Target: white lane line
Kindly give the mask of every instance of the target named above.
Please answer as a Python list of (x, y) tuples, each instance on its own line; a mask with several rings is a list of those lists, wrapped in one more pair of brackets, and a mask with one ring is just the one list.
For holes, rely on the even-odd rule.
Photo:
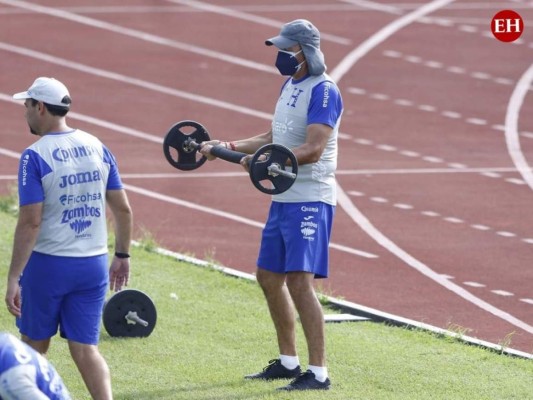
[(424, 104), (420, 105), (417, 107), (422, 111), (430, 112), (434, 112), (438, 109), (435, 106)]
[[(460, 218), (452, 216), (448, 216), (446, 217), (442, 217), (442, 220), (454, 224), (462, 224), (467, 222)], [(415, 208), (412, 204), (398, 203), (392, 203), (393, 207), (403, 210), (414, 210)], [(516, 233), (505, 231), (496, 231), (495, 234), (502, 237), (507, 238), (515, 238), (518, 236)], [(383, 197), (373, 196), (375, 197), (369, 197), (371, 201), (381, 204), (388, 204), (392, 202), (388, 199)], [(485, 225), (477, 224), (470, 224), (469, 226), (474, 229), (481, 231), (488, 231), (492, 229)], [(421, 211), (420, 214), (430, 217), (441, 217), (440, 213), (433, 211), (429, 211)], [(362, 197), (367, 195), (361, 192), (351, 192), (351, 191), (347, 193), (352, 196)], [(527, 243), (533, 243), (533, 239), (523, 238), (521, 240)]]
[[(397, 20), (385, 27), (381, 35), (375, 35), (354, 51), (345, 59), (341, 69), (345, 68), (346, 72), (354, 65), (358, 58), (363, 56), (374, 47), (403, 27), (411, 23), (417, 18), (433, 11), (453, 0), (442, 0), (432, 2)], [(528, 331), (533, 332), (530, 326), (502, 311), (476, 298), (469, 293), (454, 285), (450, 287), (437, 279), (436, 281), (468, 300), (490, 312)], [(411, 261), (407, 263), (418, 269), (422, 266), (421, 272), (434, 279), (431, 269), (429, 272), (424, 264), (419, 265), (417, 260), (411, 259), (410, 255), (407, 259), (404, 252), (400, 251), (397, 255), (401, 258)], [(395, 245), (393, 246), (385, 246), (397, 253), (397, 249)], [(13, 3), (5, 0), (0, 0), (0, 3), (9, 4)], [(382, 36), (376, 42), (372, 39), (378, 36)], [(351, 214), (356, 216), (356, 213)], [(355, 207), (350, 203), (352, 207)]]
[(378, 258), (379, 256), (375, 254), (360, 250), (346, 246), (334, 243), (330, 243), (329, 247), (337, 250), (341, 251), (358, 256), (365, 258), (373, 259), (374, 258)]
[(444, 160), (438, 157), (432, 156), (425, 156), (421, 158), (424, 159), (422, 160), (432, 163), (443, 163), (444, 161)]
[(92, 18), (76, 14), (63, 10), (39, 5), (20, 0), (15, 1), (9, 0), (0, 0), (0, 4), (3, 4), (24, 9), (75, 22), (81, 24), (131, 37), (152, 43), (165, 46), (211, 58), (237, 65), (273, 74), (279, 74), (276, 68), (271, 66), (251, 61), (251, 60), (229, 55), (198, 46), (176, 41), (138, 30), (128, 28)]
[[(161, 144), (163, 143), (163, 139), (161, 137), (136, 130), (120, 125), (92, 117), (82, 114), (70, 111), (68, 115), (70, 117), (82, 121), (111, 130), (117, 131), (127, 135), (139, 138), (145, 140)], [(22, 102), (13, 99), (11, 95), (8, 95), (4, 93), (0, 93), (0, 100), (17, 104), (22, 106)]]
[[(439, 111), (437, 107), (431, 105), (423, 104), (418, 105), (414, 101), (402, 98), (396, 99), (392, 98), (391, 96), (383, 93), (372, 93), (365, 89), (357, 87), (350, 87), (346, 90), (351, 94), (362, 96), (366, 96), (371, 99), (385, 101), (390, 101), (396, 105), (406, 107), (415, 107), (421, 111), (432, 112), (437, 112)], [(439, 112), (441, 116), (451, 119), (457, 120), (462, 119), (466, 123), (478, 126), (486, 126), (490, 124), (486, 119), (477, 117), (467, 117), (456, 111), (450, 110), (444, 110)], [(498, 124), (491, 124), (490, 128), (499, 132), (501, 131), (505, 131), (505, 126)], [(533, 132), (519, 132), (522, 137), (533, 138)]]
[[(184, 200), (179, 199), (139, 187), (128, 184), (123, 184), (126, 190), (155, 199), (195, 210), (231, 220), (247, 225), (261, 229), (265, 227), (263, 223), (226, 212)], [(334, 243), (330, 243), (331, 248), (366, 258), (378, 258), (377, 254), (374, 254), (356, 249), (346, 246)]]
[(186, 174), (177, 172), (175, 173), (121, 173), (121, 177), (125, 179), (145, 179), (147, 180), (162, 179), (166, 180), (171, 179), (188, 179), (211, 178), (234, 178), (249, 177), (249, 174), (245, 172), (207, 172), (205, 173), (188, 171)]
[(480, 80), (489, 80), (495, 83), (508, 86), (515, 84), (512, 79), (501, 77), (495, 77), (488, 73), (479, 71), (469, 72), (466, 68), (457, 66), (446, 66), (444, 63), (432, 60), (424, 60), (422, 57), (410, 54), (405, 54), (397, 50), (383, 50), (383, 56), (396, 59), (400, 59), (410, 63), (417, 64), (426, 65), (425, 63), (431, 62), (434, 65), (442, 65), (442, 68), (446, 71), (458, 75), (465, 75), (467, 74), (471, 77)]
[(533, 63), (526, 72), (522, 75), (511, 96), (507, 109), (505, 123), (505, 136), (507, 148), (513, 162), (516, 168), (520, 173), (523, 179), (533, 191), (533, 174), (527, 161), (521, 150), (518, 129), (519, 114), (525, 97), (533, 81)]
[[(338, 183), (338, 202), (352, 220), (380, 245), (395, 255), (409, 266), (467, 301), (492, 314), (528, 332), (533, 334), (533, 327), (510, 314), (490, 304), (475, 296), (460, 286), (448, 280), (444, 279), (434, 271), (399, 247), (371, 224), (369, 220), (361, 213), (346, 194)], [(384, 41), (406, 26), (411, 24), (418, 19), (451, 3), (454, 0), (438, 0), (427, 3), (414, 11), (399, 18), (390, 23), (366, 40), (346, 56), (330, 74), (335, 81), (339, 82), (345, 73), (349, 71), (355, 64), (359, 60)]]
[[(389, 101), (396, 105), (404, 107), (415, 107), (421, 111), (432, 112), (437, 112), (438, 108), (434, 106), (422, 104), (417, 104), (411, 100), (402, 98), (396, 99), (391, 98), (389, 95), (381, 93), (371, 93), (364, 89), (355, 87), (348, 88), (348, 92), (355, 95), (367, 96), (372, 99), (376, 100)], [(440, 111), (440, 115), (446, 118), (457, 120), (462, 119), (466, 123), (479, 126), (485, 126), (489, 124), (486, 119), (477, 117), (467, 117), (459, 112), (452, 110), (444, 110)]]
[(234, 104), (193, 93), (171, 88), (129, 76), (97, 68), (92, 67), (54, 56), (2, 42), (0, 42), (0, 49), (54, 64), (62, 67), (76, 70), (93, 75), (146, 89), (184, 99), (252, 116), (263, 119), (272, 120), (272, 114), (263, 112)]
[[(226, 17), (234, 18), (251, 22), (257, 24), (273, 27), (279, 30), (285, 22), (280, 21), (252, 14), (232, 8), (224, 7), (199, 1), (191, 0), (165, 0), (171, 3), (185, 5), (189, 7), (225, 16)], [(320, 39), (344, 45), (351, 45), (351, 40), (324, 32), (320, 32)]]
[(469, 286), (473, 287), (478, 288), (486, 287), (486, 285), (477, 282), (467, 281), (465, 282), (463, 282), (463, 284)]
[(379, 244), (403, 261), (409, 266), (467, 301), (503, 320), (525, 331), (533, 334), (533, 327), (525, 322), (515, 317), (509, 313), (498, 308), (474, 295), (462, 287), (449, 280), (445, 279), (426, 265), (418, 260), (402, 249), (393, 242), (372, 225), (370, 221), (363, 215), (351, 201), (343, 190), (339, 186), (338, 191), (338, 199), (339, 203), (356, 224), (357, 224), (370, 236)]
[(522, 298), (524, 299), (520, 299), (520, 301), (533, 305), (533, 299), (527, 298)]
[[(168, 196), (142, 188), (123, 183), (125, 189), (142, 195), (177, 205), (193, 209), (210, 214), (262, 229), (264, 227), (264, 223), (256, 221), (230, 213), (186, 201)], [(379, 256), (375, 254), (339, 244), (331, 242), (330, 247), (337, 250), (361, 257), (370, 259), (379, 258)], [(20, 153), (9, 150), (8, 149), (0, 148), (0, 154), (4, 155), (11, 158), (20, 159)], [(70, 112), (69, 115), (72, 119), (79, 119), (80, 114), (70, 115)], [(124, 129), (117, 130), (122, 134), (128, 128)], [(100, 120), (100, 122), (107, 126), (106, 121)], [(97, 121), (94, 117), (88, 120)], [(82, 116), (84, 121), (86, 116)], [(116, 126), (115, 124), (111, 124), (111, 126)]]
[(444, 221), (449, 222), (455, 224), (460, 224), (464, 223), (464, 220), (460, 219), (461, 218), (451, 217), (447, 217), (443, 218)]
[(495, 294), (500, 296), (509, 297), (514, 296), (514, 294), (510, 292), (503, 290), (491, 290), (491, 292)]
[(439, 213), (432, 211), (422, 211), (421, 214), (425, 216), (432, 217), (439, 217), (440, 215)]
[(393, 206), (402, 210), (411, 210), (415, 207), (411, 206), (413, 205), (401, 203), (397, 203), (393, 205)]
[(501, 174), (489, 171), (485, 172), (482, 172), (481, 175), (491, 178), (501, 178), (502, 175)]
[(373, 1), (363, 0), (340, 0), (341, 2), (346, 3), (360, 7), (366, 9), (374, 11), (379, 11), (398, 15), (402, 14), (402, 10), (399, 8), (394, 6), (381, 4)]
[(414, 151), (408, 150), (404, 150), (400, 151), (400, 155), (401, 154), (408, 157), (419, 157), (422, 155), (419, 153)]
[(508, 172), (515, 172), (516, 168), (497, 167), (475, 168), (468, 168), (467, 166), (457, 167), (453, 167), (450, 165), (446, 168), (416, 168), (374, 169), (343, 169), (335, 171), (337, 175), (390, 175), (421, 174), (465, 174), (469, 173), (473, 174), (488, 175), (492, 177), (501, 177), (501, 175), (492, 171), (498, 171), (503, 173)]
[(477, 224), (475, 224), (469, 225), (474, 229), (482, 231), (486, 231), (491, 230), (491, 228), (485, 225)]
[(508, 178), (504, 180), (507, 181), (507, 182), (519, 185), (525, 185), (528, 183), (520, 179), (514, 178)]
[(376, 148), (389, 152), (397, 151), (397, 148), (393, 146), (387, 145), (377, 145)]
[(344, 75), (363, 57), (380, 44), (396, 33), (400, 30), (416, 21), (418, 18), (437, 10), (454, 1), (455, 0), (435, 0), (426, 4), (412, 12), (408, 13), (393, 21), (368, 38), (364, 42), (349, 53), (337, 66), (330, 74), (334, 81), (339, 82)]
[(0, 148), (0, 154), (6, 156), (10, 158), (14, 158), (19, 159), (20, 155), (21, 154), (4, 148)]
[(447, 164), (450, 168), (459, 169), (463, 169), (463, 170), (468, 168), (468, 166), (464, 164), (460, 163), (449, 163)]
[(497, 231), (496, 234), (500, 236), (509, 238), (518, 236), (515, 233), (506, 231)]

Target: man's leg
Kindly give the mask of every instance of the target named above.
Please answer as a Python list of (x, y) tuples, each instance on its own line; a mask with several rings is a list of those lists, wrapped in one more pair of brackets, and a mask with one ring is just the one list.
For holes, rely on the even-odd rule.
[(313, 286), (314, 274), (303, 272), (292, 272), (287, 274), (287, 286), (293, 301), (299, 314), (306, 339), (309, 353), (309, 364), (322, 367), (326, 366), (325, 343), (325, 337), (324, 318), (321, 305), (317, 297)]
[(91, 395), (94, 400), (112, 400), (111, 378), (108, 366), (105, 360), (99, 351), (97, 345), (89, 345), (68, 340), (70, 351), (73, 359), (78, 368), (85, 383)]
[(276, 330), (280, 354), (291, 356), (296, 356), (295, 319), (294, 307), (285, 283), (285, 274), (274, 273), (260, 268), (258, 268), (256, 276), (258, 282), (264, 293), (274, 325)]
[(25, 335), (21, 335), (21, 340), (25, 343), (27, 344), (35, 350), (45, 356), (50, 346), (50, 342), (51, 338), (46, 339), (42, 340), (33, 340), (29, 338), (29, 337)]

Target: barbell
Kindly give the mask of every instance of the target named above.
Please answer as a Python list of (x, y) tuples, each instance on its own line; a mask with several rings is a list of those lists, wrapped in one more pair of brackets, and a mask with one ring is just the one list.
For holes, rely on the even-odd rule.
[[(297, 177), (298, 165), (296, 157), (290, 149), (280, 144), (267, 144), (258, 149), (249, 162), (249, 173), (251, 181), (257, 189), (266, 194), (281, 194), (290, 188)], [(201, 143), (210, 140), (208, 132), (199, 122), (184, 120), (173, 125), (164, 138), (163, 148), (164, 154), (168, 162), (175, 168), (186, 171), (197, 169), (204, 164), (207, 158), (200, 153)], [(211, 154), (223, 160), (238, 164), (247, 154), (227, 149), (222, 145), (212, 146)], [(270, 187), (264, 185), (265, 180), (270, 182)]]

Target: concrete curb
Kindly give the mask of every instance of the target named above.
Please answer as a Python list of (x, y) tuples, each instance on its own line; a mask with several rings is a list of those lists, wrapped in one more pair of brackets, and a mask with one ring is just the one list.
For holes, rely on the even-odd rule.
[[(361, 317), (356, 320), (370, 320), (376, 322), (386, 323), (390, 325), (412, 329), (418, 329), (431, 332), (440, 335), (456, 339), (466, 344), (473, 345), (489, 349), (501, 354), (528, 359), (533, 359), (533, 354), (528, 353), (499, 345), (450, 331), (427, 324), (384, 312), (358, 304), (327, 296), (323, 296), (332, 307), (354, 316)], [(254, 275), (243, 272), (230, 268), (214, 264), (210, 262), (161, 248), (156, 248), (154, 251), (159, 254), (171, 257), (177, 260), (189, 263), (198, 266), (212, 268), (230, 276), (253, 281), (257, 281)], [(131, 242), (135, 246), (140, 246), (139, 242)]]

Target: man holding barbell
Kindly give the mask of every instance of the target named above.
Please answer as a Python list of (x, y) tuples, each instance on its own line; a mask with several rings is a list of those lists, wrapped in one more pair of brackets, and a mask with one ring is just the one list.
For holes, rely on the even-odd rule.
[[(336, 186), (335, 173), (337, 162), (337, 138), (343, 107), (342, 97), (337, 86), (327, 74), (324, 56), (320, 48), (320, 32), (310, 21), (299, 19), (283, 25), (279, 35), (265, 41), (266, 45), (278, 47), (276, 66), (281, 74), (290, 77), (283, 84), (269, 132), (233, 142), (209, 141), (201, 145), (201, 153), (211, 160), (215, 158), (210, 152), (213, 146), (223, 144), (226, 148), (251, 155), (243, 157), (241, 163), (247, 171), (253, 154), (262, 146), (271, 143), (281, 144), (291, 149), (297, 159), (299, 167), (295, 183), (285, 192), (273, 196), (269, 214), (263, 233), (257, 264), (257, 280), (264, 293), (277, 335), (280, 356), (258, 373), (246, 376), (247, 379), (293, 379), (291, 383), (278, 389), (283, 390), (296, 390), (329, 389), (331, 385), (326, 366), (325, 331), (323, 312), (313, 286), (314, 278), (327, 278), (329, 270), (329, 254), (328, 249), (336, 202)], [(296, 347), (295, 318), (293, 303), (300, 317), (307, 343), (309, 355), (308, 371), (302, 372)]]

